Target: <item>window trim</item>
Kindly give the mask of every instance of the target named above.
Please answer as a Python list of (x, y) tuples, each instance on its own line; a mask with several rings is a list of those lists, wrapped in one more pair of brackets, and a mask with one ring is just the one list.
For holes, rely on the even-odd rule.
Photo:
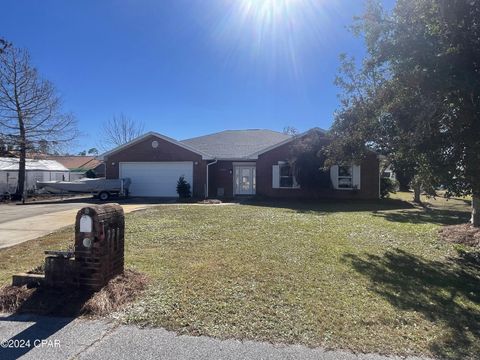
[[(340, 165), (338, 166), (337, 175), (337, 190), (342, 190), (351, 191), (356, 189), (356, 187), (354, 185), (354, 166), (352, 165)], [(351, 187), (340, 187), (340, 179), (350, 179), (351, 181)], [(350, 176), (341, 176), (340, 173), (340, 168), (343, 167), (349, 167), (350, 169)]]
[[(277, 164), (279, 168), (278, 171), (278, 179), (279, 189), (300, 189), (300, 185), (297, 182), (295, 176), (292, 171), (292, 175), (290, 176), (282, 176), (281, 174), (281, 170), (282, 166), (287, 166), (291, 167), (291, 166), (288, 162), (284, 161), (278, 161), (278, 164)], [(292, 178), (292, 186), (290, 187), (281, 186), (281, 181), (282, 177), (285, 178)]]

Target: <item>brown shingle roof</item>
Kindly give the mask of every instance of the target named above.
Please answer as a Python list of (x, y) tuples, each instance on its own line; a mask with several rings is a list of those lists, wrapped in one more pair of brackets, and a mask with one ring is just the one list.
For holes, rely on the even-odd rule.
[(45, 157), (45, 159), (54, 160), (60, 163), (70, 170), (77, 169), (82, 169), (87, 170), (95, 168), (102, 163), (99, 159), (98, 161), (94, 156), (54, 156), (50, 155)]

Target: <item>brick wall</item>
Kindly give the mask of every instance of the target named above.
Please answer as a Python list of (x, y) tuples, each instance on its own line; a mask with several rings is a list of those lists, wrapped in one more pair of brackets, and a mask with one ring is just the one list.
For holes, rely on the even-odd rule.
[[(193, 161), (193, 196), (198, 197), (203, 197), (206, 183), (206, 161), (202, 160), (202, 156), (191, 151), (152, 135), (139, 142), (117, 152), (109, 156), (105, 159), (106, 175), (106, 179), (117, 179), (119, 176), (119, 162), (153, 162), (176, 161)], [(159, 144), (157, 148), (152, 148), (152, 141), (156, 140)]]
[(217, 163), (210, 166), (209, 169), (209, 197), (217, 198), (217, 188), (224, 188), (224, 197), (233, 197), (233, 161), (218, 161)]
[[(303, 189), (276, 189), (272, 188), (272, 166), (278, 164), (278, 161), (285, 161), (289, 159), (291, 143), (287, 143), (259, 156), (257, 163), (257, 195), (269, 197), (286, 198), (338, 198), (379, 199), (379, 163), (376, 154), (372, 153), (360, 164), (361, 168), (361, 183), (360, 190), (356, 191), (328, 189), (316, 191), (307, 191)], [(329, 139), (325, 139), (326, 145)]]

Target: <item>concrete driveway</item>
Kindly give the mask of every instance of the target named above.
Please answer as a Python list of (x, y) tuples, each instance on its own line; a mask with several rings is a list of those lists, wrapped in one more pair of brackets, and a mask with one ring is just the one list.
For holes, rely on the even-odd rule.
[[(66, 226), (74, 224), (77, 211), (83, 207), (99, 203), (94, 199), (85, 198), (66, 201), (59, 201), (25, 204), (26, 205), (4, 204), (0, 205), (0, 249), (8, 247), (30, 240), (46, 235)], [(126, 213), (142, 209), (153, 205), (140, 202), (129, 202), (121, 204)]]

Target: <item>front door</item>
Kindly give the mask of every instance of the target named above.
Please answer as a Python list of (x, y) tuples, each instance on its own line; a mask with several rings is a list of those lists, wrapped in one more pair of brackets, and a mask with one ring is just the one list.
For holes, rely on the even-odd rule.
[(234, 179), (235, 195), (254, 195), (256, 191), (256, 166), (245, 166), (235, 166), (235, 175)]

